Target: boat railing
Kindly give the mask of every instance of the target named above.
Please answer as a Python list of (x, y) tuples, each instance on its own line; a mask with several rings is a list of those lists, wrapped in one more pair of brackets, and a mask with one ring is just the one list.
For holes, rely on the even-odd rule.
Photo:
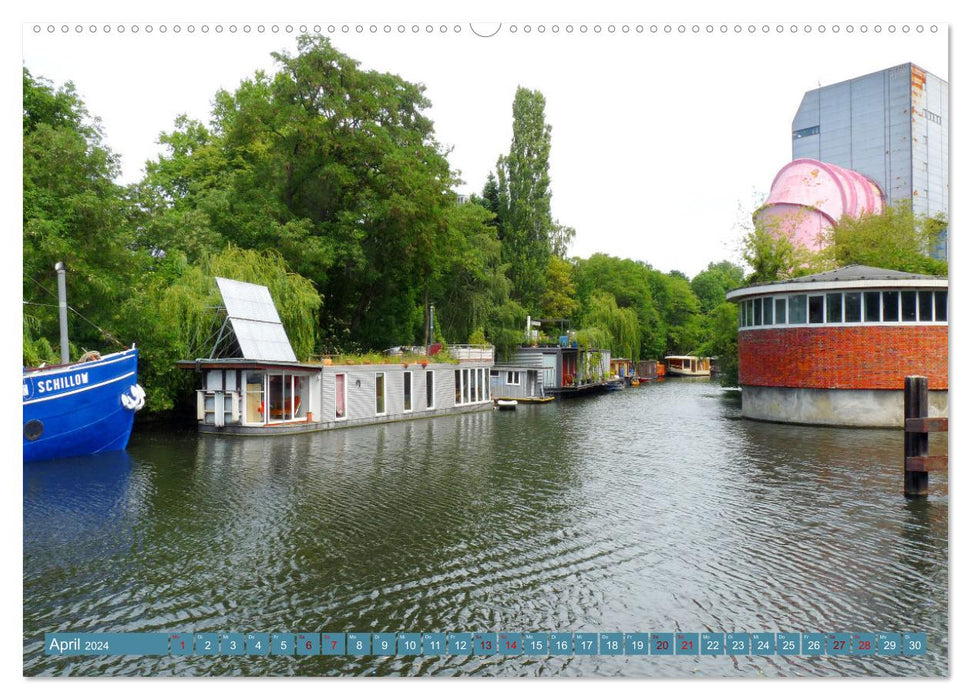
[(448, 345), (447, 350), (454, 359), (461, 361), (477, 361), (494, 362), (494, 347), (491, 345), (467, 344), (459, 344), (457, 345)]

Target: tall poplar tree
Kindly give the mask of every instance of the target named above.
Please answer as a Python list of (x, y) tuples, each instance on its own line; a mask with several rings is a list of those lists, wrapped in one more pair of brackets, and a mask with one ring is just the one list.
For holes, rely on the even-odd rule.
[(541, 92), (518, 87), (513, 104), (513, 135), (509, 154), (498, 159), (497, 168), (499, 206), (498, 217), (502, 247), (503, 262), (509, 264), (509, 275), (513, 284), (513, 296), (532, 313), (539, 311), (542, 295), (546, 288), (545, 277), (552, 249), (552, 236), (557, 230), (551, 215), (549, 161), (552, 128), (545, 122), (545, 99)]

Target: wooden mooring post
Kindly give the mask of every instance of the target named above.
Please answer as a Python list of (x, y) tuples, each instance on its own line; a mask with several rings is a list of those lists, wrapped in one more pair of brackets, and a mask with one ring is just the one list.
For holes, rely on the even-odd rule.
[(928, 378), (923, 376), (906, 376), (904, 383), (905, 452), (904, 461), (904, 496), (909, 497), (926, 496), (928, 491), (928, 475), (930, 471), (939, 471), (947, 468), (948, 460), (947, 456), (928, 456), (929, 432), (946, 432), (948, 428), (948, 418), (928, 418)]

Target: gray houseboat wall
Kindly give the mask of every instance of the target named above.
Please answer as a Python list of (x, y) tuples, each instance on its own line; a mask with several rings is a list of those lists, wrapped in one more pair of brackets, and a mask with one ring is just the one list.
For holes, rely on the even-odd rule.
[(495, 399), (518, 400), (542, 399), (546, 396), (543, 383), (543, 370), (515, 365), (497, 365), (490, 370), (490, 383), (492, 395)]
[(443, 414), (485, 409), (492, 405), (488, 379), (491, 362), (463, 362), (459, 364), (429, 363), (425, 368), (420, 364), (410, 364), (407, 368), (400, 364), (352, 365), (330, 365), (322, 367), (321, 428), (333, 428), (426, 417)]

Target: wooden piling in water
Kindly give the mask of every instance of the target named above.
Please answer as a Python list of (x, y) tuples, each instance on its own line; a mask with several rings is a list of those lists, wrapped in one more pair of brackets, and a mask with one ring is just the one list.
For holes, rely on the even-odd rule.
[(929, 471), (946, 469), (947, 465), (947, 456), (928, 456), (929, 432), (944, 432), (948, 430), (948, 418), (928, 418), (928, 378), (921, 376), (906, 376), (904, 382), (905, 453), (904, 458), (904, 496), (909, 497), (927, 496)]

